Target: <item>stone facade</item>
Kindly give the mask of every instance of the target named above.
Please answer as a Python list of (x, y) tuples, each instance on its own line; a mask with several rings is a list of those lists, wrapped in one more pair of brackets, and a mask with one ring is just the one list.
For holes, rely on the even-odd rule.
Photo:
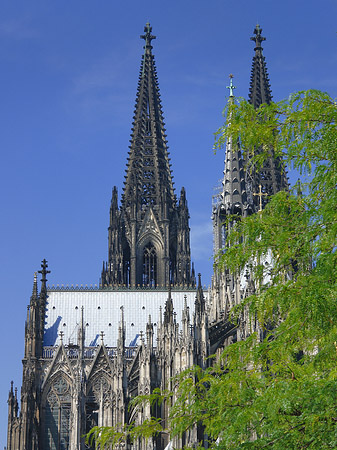
[[(103, 264), (100, 287), (89, 294), (62, 289), (56, 294), (47, 287), (48, 264), (42, 260), (40, 293), (35, 274), (32, 294), (27, 312), (20, 411), (17, 390), (11, 385), (8, 401), (8, 450), (77, 450), (86, 448), (83, 435), (96, 425), (107, 426), (132, 422), (139, 423), (152, 415), (165, 419), (170, 405), (164, 404), (154, 410), (129, 409), (130, 400), (140, 394), (149, 394), (156, 386), (173, 390), (172, 376), (196, 364), (206, 368), (208, 355), (218, 353), (226, 346), (245, 337), (253, 329), (258, 329), (258, 323), (251, 324), (244, 313), (237, 327), (227, 319), (230, 309), (255, 290), (254, 282), (248, 270), (238, 276), (226, 271), (214, 274), (209, 292), (203, 292), (200, 275), (197, 284), (191, 263), (189, 235), (189, 215), (184, 187), (178, 202), (174, 192), (151, 41), (155, 38), (148, 23), (143, 37), (145, 44), (141, 67), (126, 178), (120, 206), (116, 186), (113, 190), (110, 213), (108, 261)], [(226, 148), (226, 158), (222, 193), (213, 209), (213, 221), (215, 252), (222, 248), (227, 229), (223, 223), (227, 215), (243, 216), (255, 213), (261, 205), (257, 202), (259, 191), (271, 194), (288, 186), (281, 162), (272, 157), (261, 171), (249, 170), (249, 155), (243, 160), (238, 144), (229, 139)], [(272, 98), (261, 43), (261, 29), (257, 26), (254, 31), (255, 51), (249, 100), (256, 107)], [(147, 443), (141, 440), (133, 444), (133, 450), (153, 449), (162, 450), (203, 441), (202, 429), (197, 427), (178, 440), (171, 441), (166, 433)], [(152, 308), (146, 323), (131, 316), (131, 308), (147, 311)], [(110, 301), (119, 302), (119, 315), (105, 309)], [(133, 334), (125, 341), (130, 326), (135, 328)], [(230, 102), (234, 95), (231, 83)]]

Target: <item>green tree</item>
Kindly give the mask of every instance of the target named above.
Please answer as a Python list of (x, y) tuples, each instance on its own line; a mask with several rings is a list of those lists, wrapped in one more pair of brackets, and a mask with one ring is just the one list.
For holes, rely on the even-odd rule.
[[(288, 100), (261, 106), (257, 111), (243, 99), (229, 104), (226, 111), (227, 122), (216, 134), (216, 148), (222, 148), (228, 136), (240, 140), (243, 151), (252, 155), (254, 164), (261, 165), (271, 151), (282, 159), (287, 166), (307, 174), (310, 181), (294, 188), (290, 193), (280, 192), (272, 197), (263, 211), (236, 222), (227, 237), (228, 247), (217, 257), (216, 270), (228, 269), (233, 273), (240, 273), (248, 264), (252, 266), (255, 279), (263, 280), (265, 267), (261, 262), (268, 253), (272, 255), (273, 264), (268, 284), (260, 282), (258, 292), (247, 298), (232, 311), (232, 320), (236, 321), (245, 307), (253, 323), (257, 319), (261, 327), (265, 327), (265, 338), (261, 339), (253, 330), (249, 337), (226, 348), (220, 361), (207, 370), (195, 367), (179, 375), (177, 380), (178, 390), (166, 429), (172, 436), (180, 434), (199, 423), (204, 425), (209, 447), (220, 449), (337, 449), (337, 257), (336, 246), (337, 224), (337, 103), (326, 94), (318, 91), (306, 91), (291, 95)], [(141, 436), (149, 437), (163, 430), (160, 421), (153, 419), (139, 427), (125, 427), (117, 433), (114, 429), (94, 429), (91, 434), (104, 445), (123, 441)], [(150, 396), (137, 398), (136, 403), (161, 401), (173, 394), (158, 391)]]

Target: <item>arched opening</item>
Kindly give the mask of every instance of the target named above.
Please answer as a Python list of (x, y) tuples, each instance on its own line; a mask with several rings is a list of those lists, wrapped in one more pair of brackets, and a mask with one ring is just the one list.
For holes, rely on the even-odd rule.
[(143, 286), (155, 287), (157, 284), (157, 255), (156, 250), (153, 244), (150, 242), (143, 248), (143, 261), (142, 282)]
[[(99, 404), (96, 399), (92, 389), (91, 389), (88, 395), (87, 395), (85, 407), (86, 421), (86, 433), (89, 433), (92, 428), (96, 426), (98, 426), (98, 420)], [(88, 450), (94, 450), (95, 448), (95, 442), (93, 442), (91, 446), (87, 446)]]
[[(94, 426), (112, 426), (114, 422), (113, 418), (113, 414), (115, 407), (115, 399), (112, 393), (111, 385), (108, 379), (108, 374), (103, 371), (99, 371), (89, 381), (85, 405), (86, 421), (85, 428), (87, 434)], [(92, 441), (91, 446), (85, 447), (91, 450), (96, 449), (96, 444)]]
[(44, 428), (43, 438), (44, 444), (43, 448), (46, 450), (68, 450), (70, 441), (71, 390), (69, 384), (64, 377), (60, 376), (51, 384), (47, 393), (45, 405)]

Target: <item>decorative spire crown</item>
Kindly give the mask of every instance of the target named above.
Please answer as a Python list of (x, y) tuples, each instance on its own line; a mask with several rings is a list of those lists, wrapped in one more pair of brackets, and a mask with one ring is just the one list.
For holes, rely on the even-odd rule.
[(151, 49), (153, 48), (151, 44), (151, 41), (157, 37), (151, 34), (152, 30), (152, 27), (151, 27), (149, 22), (145, 24), (144, 30), (145, 34), (139, 37), (145, 40), (145, 44), (144, 49), (150, 48)]
[(262, 28), (257, 24), (254, 30), (254, 32), (255, 36), (251, 37), (250, 39), (255, 42), (256, 48), (255, 46), (255, 50), (260, 49), (262, 50), (261, 43), (262, 42), (266, 40), (266, 38), (262, 36)]
[(262, 30), (259, 25), (256, 25), (254, 32), (255, 36), (251, 37), (251, 40), (255, 42), (255, 54), (253, 58), (253, 63), (252, 67), (251, 76), (249, 96), (249, 102), (257, 109), (263, 102), (268, 104), (272, 101), (272, 96), (267, 69), (265, 59), (263, 55), (261, 44), (262, 40), (263, 41), (267, 39), (261, 36)]

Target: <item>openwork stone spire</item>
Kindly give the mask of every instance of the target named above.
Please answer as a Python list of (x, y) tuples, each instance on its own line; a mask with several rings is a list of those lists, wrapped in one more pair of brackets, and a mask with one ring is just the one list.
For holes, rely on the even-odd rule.
[(267, 39), (262, 36), (262, 28), (257, 24), (254, 30), (254, 36), (250, 39), (255, 42), (255, 54), (253, 58), (253, 63), (252, 67), (251, 76), (249, 96), (249, 101), (256, 109), (263, 103), (270, 103), (272, 99), (271, 91), (265, 58), (263, 55), (263, 49), (261, 43)]
[[(226, 145), (225, 165), (223, 187), (223, 201), (226, 213), (227, 214), (237, 214), (242, 215), (247, 202), (247, 197), (243, 164), (239, 142), (233, 142), (232, 137), (228, 137)], [(229, 103), (234, 102), (234, 95), (233, 90), (236, 88), (233, 85), (233, 75), (230, 73), (230, 83), (228, 87), (230, 95), (229, 96)]]
[(162, 193), (170, 209), (175, 201), (175, 199), (169, 160), (158, 82), (151, 42), (155, 37), (151, 35), (152, 27), (147, 23), (144, 29), (145, 33), (141, 38), (145, 39), (144, 54), (142, 58), (133, 123), (131, 144), (128, 161), (127, 172), (122, 202), (126, 207), (136, 202), (139, 208), (149, 205), (158, 206), (161, 202)]
[[(250, 154), (246, 155), (246, 182), (249, 201), (254, 203), (256, 212), (260, 209), (260, 204), (258, 196), (259, 193), (263, 195), (262, 200), (262, 208), (268, 203), (268, 198), (281, 190), (288, 190), (288, 183), (284, 166), (281, 159), (275, 157), (273, 149), (269, 149), (270, 155), (261, 168), (255, 168), (252, 162)], [(267, 39), (262, 36), (262, 28), (257, 24), (254, 30), (254, 36), (250, 39), (255, 42), (255, 54), (253, 58), (249, 96), (249, 101), (256, 109), (263, 103), (269, 104), (272, 99), (271, 91), (266, 64), (265, 59), (263, 55), (261, 43)], [(259, 148), (254, 149), (255, 154), (261, 151)]]
[[(222, 191), (217, 204), (213, 206), (212, 218), (213, 222), (214, 248), (214, 255), (225, 245), (225, 237), (229, 227), (233, 220), (227, 221), (228, 216), (237, 215), (238, 217), (247, 215), (252, 212), (252, 205), (248, 204), (247, 196), (245, 170), (239, 142), (234, 140), (229, 136), (226, 141), (225, 152), (225, 162), (224, 175), (222, 183)], [(234, 102), (234, 89), (236, 88), (233, 84), (234, 75), (229, 74), (230, 82), (228, 87), (229, 90), (229, 98), (228, 103), (231, 104)]]
[(152, 40), (156, 38), (152, 34), (152, 28), (148, 22), (141, 37), (145, 42), (140, 71), (126, 173), (120, 208), (119, 209), (117, 189), (113, 189), (110, 213), (109, 240), (109, 262), (103, 265), (101, 283), (103, 287), (108, 286), (125, 285), (131, 287), (145, 286), (154, 287), (173, 285), (183, 285), (188, 286), (194, 283), (190, 268), (189, 217), (184, 188), (178, 203), (174, 190), (160, 97), (158, 81), (152, 48)]

